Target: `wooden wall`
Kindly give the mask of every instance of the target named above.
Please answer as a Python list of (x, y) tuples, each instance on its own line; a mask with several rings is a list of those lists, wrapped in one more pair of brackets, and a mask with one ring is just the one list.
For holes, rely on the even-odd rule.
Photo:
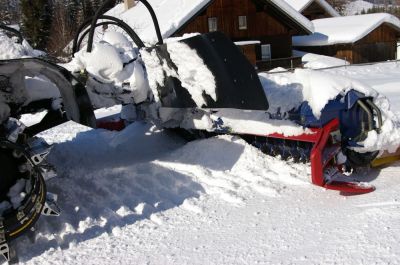
[(252, 65), (256, 65), (258, 54), (258, 49), (259, 45), (255, 44), (252, 44), (248, 45), (242, 45), (237, 47), (243, 52), (244, 56), (245, 55)]
[(333, 17), (319, 4), (314, 1), (311, 5), (309, 5), (306, 9), (302, 11), (303, 16), (307, 17), (310, 20), (318, 19), (323, 18), (328, 18)]
[[(265, 44), (271, 44), (271, 50), (272, 58), (290, 57), (292, 53), (291, 37), (293, 33), (290, 28), (273, 16), (265, 5), (256, 4), (253, 0), (215, 0), (207, 9), (192, 20), (173, 36), (179, 36), (188, 33), (194, 32), (205, 33), (209, 32), (208, 27), (208, 17), (217, 17), (218, 22), (218, 31), (221, 31), (228, 35), (233, 41), (254, 40), (258, 40)], [(247, 16), (247, 30), (239, 30), (239, 16)]]
[(397, 41), (398, 36), (400, 33), (387, 25), (383, 24), (365, 37), (354, 44), (347, 44), (326, 46), (306, 47), (295, 47), (299, 50), (319, 54), (345, 59), (351, 63), (363, 63), (383, 61), (396, 59)]

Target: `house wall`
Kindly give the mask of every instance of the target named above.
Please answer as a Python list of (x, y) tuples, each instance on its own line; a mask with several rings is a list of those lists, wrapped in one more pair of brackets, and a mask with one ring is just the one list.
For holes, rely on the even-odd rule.
[[(190, 33), (194, 32), (205, 33), (209, 32), (208, 25), (208, 18), (213, 17), (217, 17), (217, 21), (218, 30), (223, 32), (230, 37), (233, 41), (254, 40), (259, 40), (263, 44), (270, 44), (272, 59), (290, 57), (292, 56), (292, 48), (291, 37), (293, 33), (291, 29), (272, 15), (267, 6), (255, 2), (251, 0), (215, 0), (207, 9), (192, 20), (173, 36), (179, 36), (185, 33)], [(246, 49), (245, 54), (249, 59), (254, 60), (255, 55), (258, 61), (260, 58), (260, 46), (257, 49)], [(239, 30), (239, 16), (247, 16), (247, 29), (243, 30)]]
[(310, 20), (318, 19), (323, 18), (328, 18), (332, 17), (323, 7), (314, 1), (311, 5), (309, 5), (306, 9), (302, 11), (302, 15), (306, 17)]
[(353, 44), (351, 44), (310, 47), (295, 47), (299, 50), (319, 54), (345, 59), (351, 63), (363, 63), (383, 61), (396, 59), (397, 37), (398, 32), (392, 28), (384, 24), (379, 27), (359, 41)]

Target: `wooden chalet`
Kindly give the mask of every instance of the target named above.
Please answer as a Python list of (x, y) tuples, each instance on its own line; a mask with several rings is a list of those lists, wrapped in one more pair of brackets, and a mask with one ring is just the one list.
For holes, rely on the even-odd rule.
[(311, 34), (312, 26), (308, 20), (299, 14), (282, 0), (269, 1), (247, 0), (212, 0), (178, 29), (174, 32), (173, 36), (180, 36), (186, 33), (196, 32), (203, 33), (215, 31), (219, 31), (223, 32), (231, 38), (240, 48), (250, 61), (260, 70), (266, 70), (278, 67), (293, 67), (301, 64), (301, 57), (292, 57), (292, 36), (297, 35), (304, 35)]
[(329, 3), (324, 0), (283, 0), (285, 1), (292, 7), (297, 11), (310, 20), (319, 19), (324, 18), (339, 17), (340, 15)]
[(308, 36), (299, 36), (293, 38), (295, 49), (302, 51), (325, 55), (344, 59), (351, 63), (361, 63), (376, 62), (396, 59), (397, 43), (400, 36), (400, 20), (393, 16), (388, 14), (369, 14), (365, 15), (342, 17), (314, 20), (315, 34)]

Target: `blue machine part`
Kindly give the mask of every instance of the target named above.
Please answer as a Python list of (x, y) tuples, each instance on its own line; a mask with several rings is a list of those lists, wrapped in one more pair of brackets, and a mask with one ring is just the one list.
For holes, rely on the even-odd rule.
[(368, 114), (365, 108), (361, 108), (361, 104), (368, 108), (369, 113), (374, 113), (371, 105), (361, 103), (368, 100), (372, 102), (372, 98), (368, 97), (357, 91), (351, 89), (345, 96), (339, 95), (334, 99), (329, 101), (322, 111), (319, 119), (314, 116), (311, 108), (307, 102), (303, 102), (298, 109), (290, 113), (290, 119), (305, 127), (312, 128), (321, 128), (333, 119), (338, 118), (340, 123), (340, 127), (342, 138), (348, 142), (348, 145), (357, 146), (357, 142), (362, 140), (367, 135), (364, 133), (372, 128), (368, 124)]

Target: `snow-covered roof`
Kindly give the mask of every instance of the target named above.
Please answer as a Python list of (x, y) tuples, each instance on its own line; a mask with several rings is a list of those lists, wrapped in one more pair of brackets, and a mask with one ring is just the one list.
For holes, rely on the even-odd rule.
[[(194, 16), (210, 4), (214, 0), (170, 0), (166, 1), (154, 0), (148, 0), (155, 12), (158, 18), (163, 38), (167, 38), (174, 34), (178, 30)], [(134, 29), (137, 33), (145, 42), (152, 43), (156, 43), (156, 35), (151, 17), (144, 5), (139, 1), (136, 6), (126, 11), (123, 3), (116, 5), (114, 8), (107, 12), (107, 15), (111, 15), (123, 20)], [(296, 23), (310, 33), (313, 32), (313, 26), (311, 22), (291, 7), (285, 2), (281, 0), (264, 0), (272, 4), (285, 13)]]
[(334, 17), (337, 17), (341, 15), (328, 3), (324, 0), (285, 0), (287, 3), (297, 11), (301, 13), (302, 12), (307, 8), (314, 2), (315, 2), (321, 6), (327, 13)]
[(293, 37), (293, 46), (324, 46), (338, 44), (354, 43), (363, 38), (381, 25), (386, 24), (400, 32), (400, 20), (394, 16), (384, 13), (378, 13), (376, 14), (370, 14), (354, 16), (340, 17), (329, 18), (313, 20), (315, 30), (314, 34), (307, 36), (297, 36)]
[[(180, 0), (170, 0), (166, 1), (154, 0), (147, 0), (153, 8), (159, 21), (161, 31), (163, 38), (167, 38), (172, 35), (193, 16), (209, 4), (213, 0), (188, 0), (184, 1)], [(154, 26), (149, 13), (144, 5), (140, 1), (135, 6), (127, 10), (125, 10), (123, 3), (116, 5), (114, 8), (107, 12), (107, 15), (111, 15), (121, 19), (134, 29), (139, 36), (146, 42), (153, 43), (157, 42)]]
[(294, 19), (296, 23), (297, 23), (307, 31), (310, 33), (314, 32), (314, 27), (311, 21), (309, 20), (284, 1), (280, 0), (264, 0), (274, 5), (289, 16), (290, 17)]

